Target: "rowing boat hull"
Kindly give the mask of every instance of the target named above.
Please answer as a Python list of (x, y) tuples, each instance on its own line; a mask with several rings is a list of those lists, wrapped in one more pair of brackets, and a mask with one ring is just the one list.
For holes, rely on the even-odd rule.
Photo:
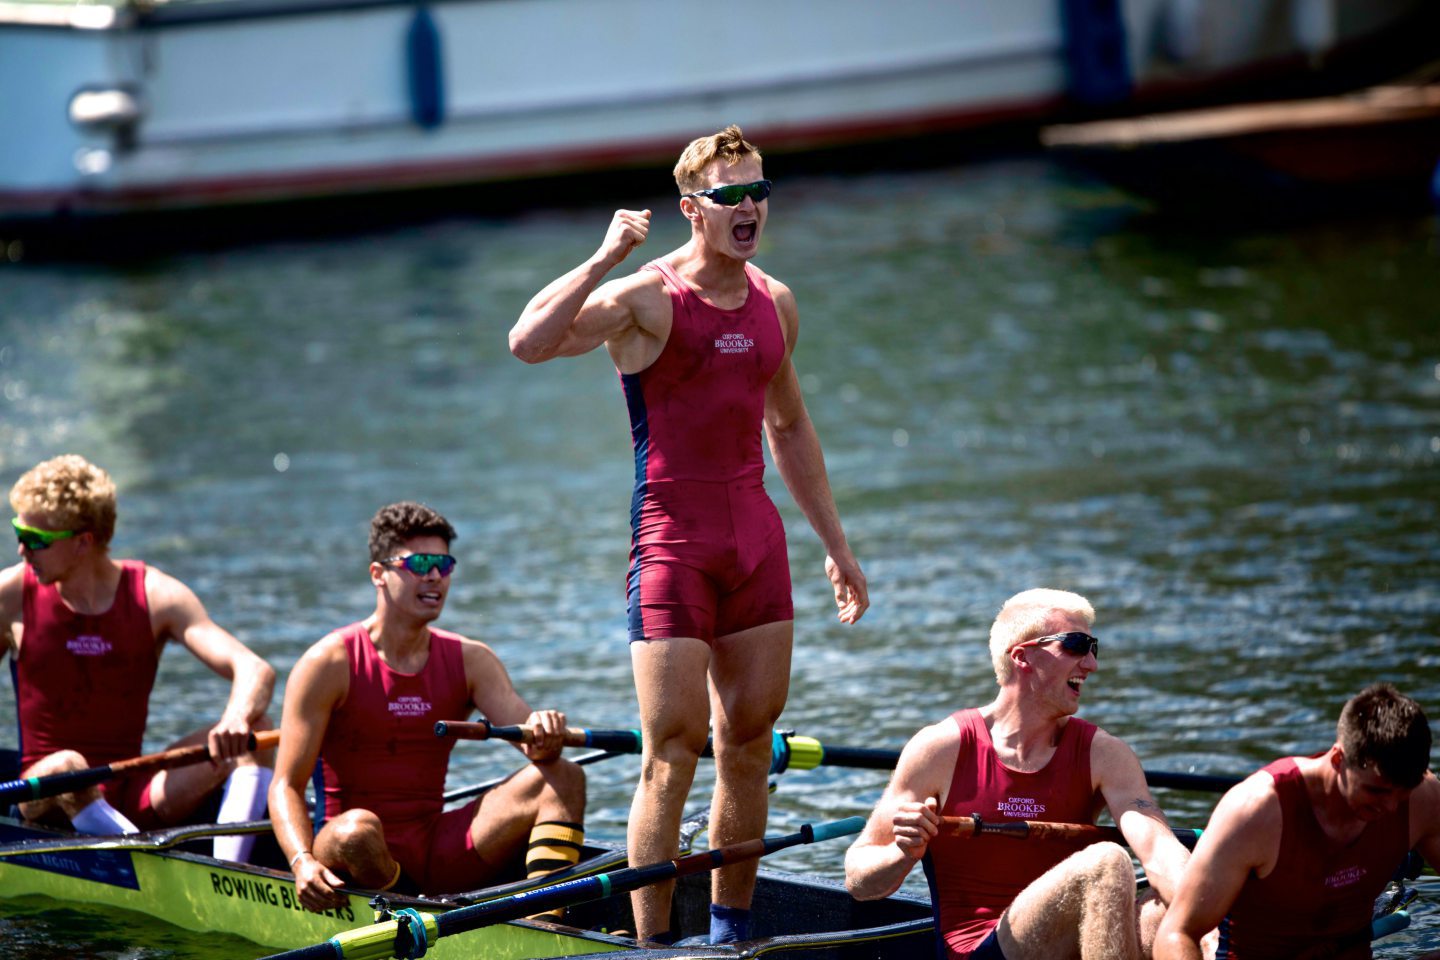
[[(0, 898), (40, 896), (62, 901), (86, 903), (145, 914), (192, 931), (231, 934), (270, 948), (287, 949), (309, 945), (374, 921), (369, 892), (351, 893), (346, 907), (320, 914), (304, 910), (295, 901), (293, 877), (286, 872), (216, 860), (208, 856), (181, 851), (91, 850), (0, 858)], [(428, 956), (456, 959), (478, 955), (511, 960), (613, 952), (627, 945), (620, 939), (552, 925), (522, 921), (499, 925), (439, 944)], [(0, 817), (0, 844), (55, 836)], [(436, 911), (455, 904), (409, 900), (398, 904)]]
[[(892, 960), (933, 954), (933, 932), (928, 903), (904, 896), (862, 903), (852, 899), (838, 881), (761, 870), (754, 905), (754, 928), (764, 939), (737, 946), (639, 950), (633, 940), (597, 931), (634, 929), (627, 896), (571, 907), (565, 925), (518, 920), (441, 939), (425, 955), (440, 960), (529, 960), (556, 957), (605, 957), (656, 960), (749, 956), (819, 960)], [(0, 858), (0, 900), (32, 896), (138, 912), (192, 931), (236, 935), (277, 951), (310, 945), (374, 921), (369, 891), (351, 892), (347, 907), (320, 915), (301, 909), (295, 901), (292, 875), (283, 871), (222, 861), (195, 852), (168, 850), (72, 850)], [(690, 935), (708, 928), (709, 877), (699, 874), (679, 881), (675, 903), (675, 927)], [(63, 837), (0, 816), (0, 844)], [(396, 897), (391, 906), (440, 912), (471, 900), (458, 896), (454, 902)], [(614, 847), (587, 846), (586, 858), (620, 855)]]

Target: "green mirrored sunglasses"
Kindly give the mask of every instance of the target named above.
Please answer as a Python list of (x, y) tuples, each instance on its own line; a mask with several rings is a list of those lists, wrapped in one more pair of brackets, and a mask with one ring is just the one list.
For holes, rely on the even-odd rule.
[(32, 552), (44, 550), (56, 542), (73, 536), (81, 531), (71, 530), (51, 531), (29, 526), (22, 523), (18, 516), (12, 519), (12, 526), (21, 545)]

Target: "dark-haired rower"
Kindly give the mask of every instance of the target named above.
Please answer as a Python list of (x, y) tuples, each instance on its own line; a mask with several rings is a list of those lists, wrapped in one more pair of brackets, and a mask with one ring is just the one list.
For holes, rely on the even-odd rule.
[[(560, 756), (566, 718), (556, 710), (532, 711), (516, 691), (501, 661), (487, 645), (429, 625), (442, 613), (456, 560), (448, 553), (456, 532), (444, 517), (422, 504), (404, 501), (381, 508), (371, 522), (369, 575), (376, 591), (376, 608), (366, 619), (329, 634), (304, 653), (288, 678), (281, 726), (282, 738), (269, 804), (277, 838), (294, 872), (298, 897), (306, 908), (319, 911), (345, 905), (342, 882), (385, 891), (407, 875), (415, 888), (433, 894), (475, 889), (523, 862), (530, 877), (576, 863), (583, 838), (584, 770)], [(533, 763), (459, 809), (442, 811), (447, 762), (455, 741), (434, 736), (436, 721), (467, 718), (475, 708), (495, 724), (525, 724), (535, 736), (534, 744), (519, 747)], [(322, 766), (325, 825), (314, 833), (304, 794), (318, 757)]]
[(1160, 930), (1155, 953), (1158, 960), (1196, 960), (1202, 956), (1200, 941), (1219, 924), (1217, 957), (1221, 960), (1361, 960), (1370, 956), (1372, 906), (1410, 849), (1415, 848), (1433, 865), (1440, 864), (1440, 782), (1428, 769), (1431, 744), (1430, 726), (1420, 706), (1387, 683), (1368, 687), (1345, 704), (1338, 722), (1336, 743), (1321, 755), (1277, 759), (1229, 791), (1215, 808)]

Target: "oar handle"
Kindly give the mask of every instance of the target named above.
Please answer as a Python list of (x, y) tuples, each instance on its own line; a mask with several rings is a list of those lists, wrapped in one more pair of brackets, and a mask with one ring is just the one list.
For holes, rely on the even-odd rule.
[(945, 836), (970, 837), (982, 836), (1003, 836), (1017, 839), (1086, 841), (1091, 842), (1107, 840), (1123, 843), (1124, 839), (1118, 828), (1098, 825), (1024, 820), (988, 821), (977, 814), (969, 816), (941, 816), (940, 835)]
[[(211, 760), (208, 748), (204, 743), (149, 755), (112, 762), (109, 767), (112, 776), (141, 772), (149, 770), (160, 770), (191, 765)], [(248, 734), (247, 751), (267, 750), (279, 745), (280, 730), (268, 730)]]
[[(1118, 827), (1089, 824), (1024, 820), (986, 821), (978, 813), (970, 816), (941, 816), (940, 835), (961, 837), (990, 836), (1003, 836), (1021, 840), (1062, 841), (1093, 843), (1107, 840), (1122, 844), (1127, 842)], [(1195, 829), (1171, 828), (1176, 840), (1192, 849), (1202, 831)]]
[[(18, 803), (77, 791), (122, 775), (170, 769), (208, 761), (210, 757), (207, 746), (199, 744), (118, 761), (81, 770), (64, 772), (40, 777), (31, 777), (0, 783), (0, 804)], [(280, 735), (277, 729), (250, 734), (246, 749), (252, 751), (272, 748), (278, 744)]]
[[(496, 739), (528, 744), (533, 742), (532, 732), (527, 728), (516, 725), (505, 726), (492, 724), (487, 720), (474, 721), (437, 721), (434, 730), (436, 737), (448, 737), (477, 740)], [(616, 753), (639, 753), (641, 748), (641, 738), (638, 730), (598, 730), (571, 727), (566, 729), (563, 740), (565, 746), (590, 747)]]

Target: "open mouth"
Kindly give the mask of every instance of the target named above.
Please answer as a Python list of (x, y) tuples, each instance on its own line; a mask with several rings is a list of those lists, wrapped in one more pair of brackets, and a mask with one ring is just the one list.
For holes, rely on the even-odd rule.
[(732, 235), (736, 241), (742, 244), (748, 244), (754, 241), (758, 228), (758, 224), (754, 221), (746, 221), (735, 225), (732, 231)]
[(1079, 694), (1084, 682), (1084, 678), (1072, 678), (1067, 681), (1067, 685), (1075, 692)]

